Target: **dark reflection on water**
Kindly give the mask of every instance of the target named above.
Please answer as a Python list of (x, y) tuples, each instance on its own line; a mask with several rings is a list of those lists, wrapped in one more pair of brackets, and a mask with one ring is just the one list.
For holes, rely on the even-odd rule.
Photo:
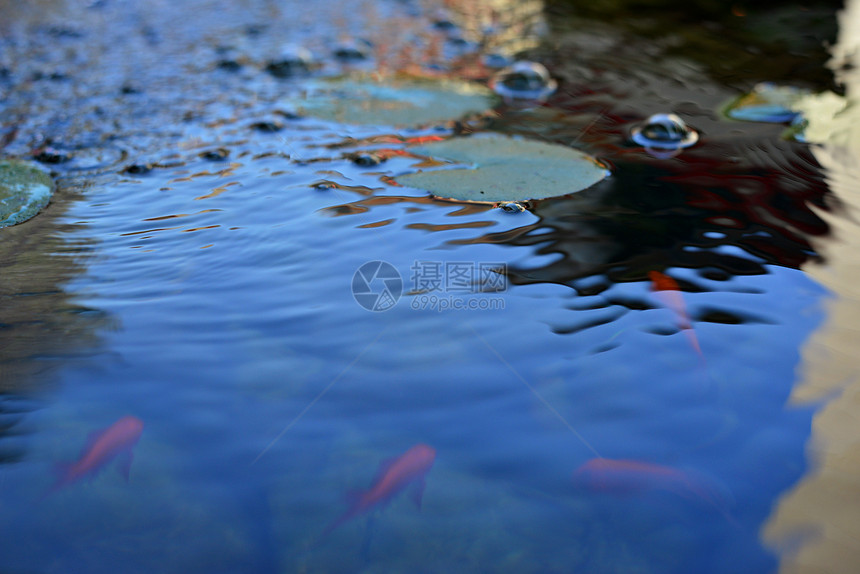
[[(740, 168), (728, 164), (727, 155), (718, 149), (709, 149), (705, 142), (699, 159), (688, 153), (675, 161), (632, 164), (628, 158), (609, 157), (617, 169), (610, 180), (576, 198), (548, 200), (536, 204), (532, 210), (540, 219), (526, 227), (473, 239), (467, 242), (534, 246), (540, 255), (558, 254), (560, 258), (543, 268), (512, 269), (511, 280), (519, 285), (540, 282), (566, 283), (592, 275), (604, 275), (611, 283), (644, 280), (649, 270), (673, 266), (699, 269), (713, 277), (765, 273), (766, 264), (798, 268), (807, 261), (819, 259), (808, 239), (828, 234), (828, 227), (809, 206), (827, 209), (828, 193), (822, 170), (814, 163), (807, 150), (795, 144), (771, 145), (766, 161), (748, 163)], [(770, 164), (769, 158), (785, 154), (793, 155), (789, 173)], [(731, 246), (741, 250), (745, 257), (721, 248)]]

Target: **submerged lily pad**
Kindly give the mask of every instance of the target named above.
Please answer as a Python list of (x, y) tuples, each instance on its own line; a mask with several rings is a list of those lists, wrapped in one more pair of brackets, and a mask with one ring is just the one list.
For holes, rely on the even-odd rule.
[(414, 153), (471, 165), (467, 167), (418, 172), (395, 177), (398, 184), (423, 189), (440, 198), (474, 202), (511, 202), (567, 195), (587, 188), (607, 177), (608, 171), (589, 155), (569, 147), (493, 134), (485, 134), (476, 136), (456, 138), (411, 149)]
[(0, 228), (10, 226), (27, 220), (34, 216), (47, 205), (54, 190), (54, 183), (50, 176), (37, 166), (28, 162), (10, 159), (0, 160)]
[(779, 86), (769, 83), (760, 83), (748, 94), (742, 96), (731, 103), (725, 110), (726, 115), (736, 120), (773, 123), (786, 123), (795, 119), (799, 114), (796, 105), (801, 98), (808, 95), (808, 91), (789, 86)]
[(402, 79), (395, 78), (384, 81), (376, 81), (370, 78), (359, 77), (317, 81), (310, 84), (303, 97), (288, 100), (300, 114), (343, 123), (373, 125), (417, 126), (457, 119), (465, 116), (482, 113), (494, 105), (494, 95), (487, 89), (474, 83), (444, 80)]

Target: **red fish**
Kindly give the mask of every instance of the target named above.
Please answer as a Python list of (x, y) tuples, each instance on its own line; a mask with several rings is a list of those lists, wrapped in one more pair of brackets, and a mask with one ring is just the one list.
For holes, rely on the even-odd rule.
[(425, 444), (418, 444), (413, 446), (403, 454), (381, 465), (377, 477), (369, 489), (354, 494), (352, 505), (344, 514), (327, 527), (320, 537), (320, 541), (341, 525), (351, 519), (362, 515), (387, 503), (391, 498), (411, 485), (415, 486), (414, 500), (420, 509), (425, 482), (425, 476), (432, 466), (436, 455), (435, 449)]
[(666, 491), (688, 499), (701, 501), (715, 508), (732, 524), (737, 524), (727, 510), (730, 498), (725, 487), (721, 486), (716, 480), (699, 473), (637, 460), (593, 458), (581, 465), (573, 474), (574, 484), (581, 488), (618, 495), (642, 494), (652, 491)]
[(144, 426), (141, 420), (133, 416), (125, 416), (104, 430), (93, 433), (90, 437), (79, 459), (75, 462), (58, 465), (58, 479), (53, 490), (69, 485), (87, 476), (92, 476), (116, 458), (121, 457), (119, 464), (119, 470), (128, 481), (132, 456), (132, 449), (139, 440)]
[(649, 277), (652, 282), (652, 289), (663, 305), (674, 312), (679, 328), (684, 331), (694, 349), (700, 357), (704, 360), (704, 356), (695, 333), (678, 285), (675, 280), (668, 276), (657, 271), (649, 271)]

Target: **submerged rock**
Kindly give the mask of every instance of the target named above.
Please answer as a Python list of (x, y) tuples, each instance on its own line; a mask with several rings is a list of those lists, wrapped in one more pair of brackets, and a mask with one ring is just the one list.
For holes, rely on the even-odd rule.
[(0, 159), (0, 228), (18, 224), (31, 218), (41, 211), (49, 202), (55, 187), (54, 182), (48, 174), (35, 164), (25, 161), (10, 159)]
[(448, 169), (422, 171), (395, 177), (398, 184), (426, 190), (438, 198), (472, 202), (495, 203), (516, 209), (513, 203), (571, 194), (585, 189), (604, 179), (608, 174), (608, 170), (589, 155), (569, 147), (495, 134), (483, 134), (474, 136), (454, 138), (412, 149), (413, 153), (470, 165)]

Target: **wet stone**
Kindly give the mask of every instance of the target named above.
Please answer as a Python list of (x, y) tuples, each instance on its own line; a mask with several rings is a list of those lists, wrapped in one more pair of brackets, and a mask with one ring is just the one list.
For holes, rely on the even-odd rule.
[(140, 164), (132, 164), (123, 169), (122, 172), (127, 174), (136, 175), (140, 175), (148, 173), (152, 170), (152, 165), (148, 163), (142, 163)]
[(77, 30), (71, 28), (59, 27), (52, 27), (48, 29), (48, 34), (53, 37), (59, 39), (63, 38), (72, 39), (81, 39), (84, 35), (83, 33)]
[(274, 133), (279, 131), (283, 129), (283, 125), (277, 122), (269, 121), (262, 121), (250, 124), (250, 128), (263, 133)]
[(302, 119), (300, 115), (291, 112), (280, 110), (276, 110), (272, 114), (280, 116), (288, 120), (295, 120)]
[(32, 74), (31, 79), (34, 81), (48, 80), (51, 81), (62, 81), (68, 79), (68, 75), (61, 71), (43, 72), (45, 71), (37, 71)]
[(46, 146), (33, 151), (32, 158), (41, 163), (48, 164), (61, 164), (70, 161), (71, 157), (69, 154), (50, 146)]
[(265, 68), (268, 73), (277, 78), (286, 78), (309, 73), (313, 66), (313, 58), (310, 52), (301, 46), (288, 45), (283, 47), (277, 56), (269, 60)]
[(363, 167), (371, 167), (379, 165), (385, 161), (385, 158), (377, 154), (370, 152), (358, 152), (345, 155), (350, 160), (356, 165)]
[(433, 27), (438, 30), (443, 31), (450, 31), (454, 30), (458, 26), (451, 21), (447, 19), (441, 19), (433, 22)]
[(249, 37), (257, 37), (263, 34), (267, 30), (268, 26), (264, 24), (248, 24), (244, 29), (244, 34)]
[(235, 60), (229, 59), (224, 59), (217, 61), (216, 68), (230, 72), (237, 72), (242, 68), (242, 64)]
[(367, 59), (368, 57), (367, 49), (369, 46), (350, 41), (337, 44), (332, 51), (332, 54), (337, 60), (346, 62), (353, 61), (362, 61)]
[(222, 161), (226, 159), (229, 155), (229, 150), (222, 148), (218, 148), (211, 150), (206, 150), (198, 155), (203, 159), (209, 161)]
[(34, 216), (42, 210), (49, 202), (54, 190), (54, 183), (50, 176), (41, 168), (37, 165), (26, 161), (9, 159), (0, 161), (0, 228), (20, 223)]

